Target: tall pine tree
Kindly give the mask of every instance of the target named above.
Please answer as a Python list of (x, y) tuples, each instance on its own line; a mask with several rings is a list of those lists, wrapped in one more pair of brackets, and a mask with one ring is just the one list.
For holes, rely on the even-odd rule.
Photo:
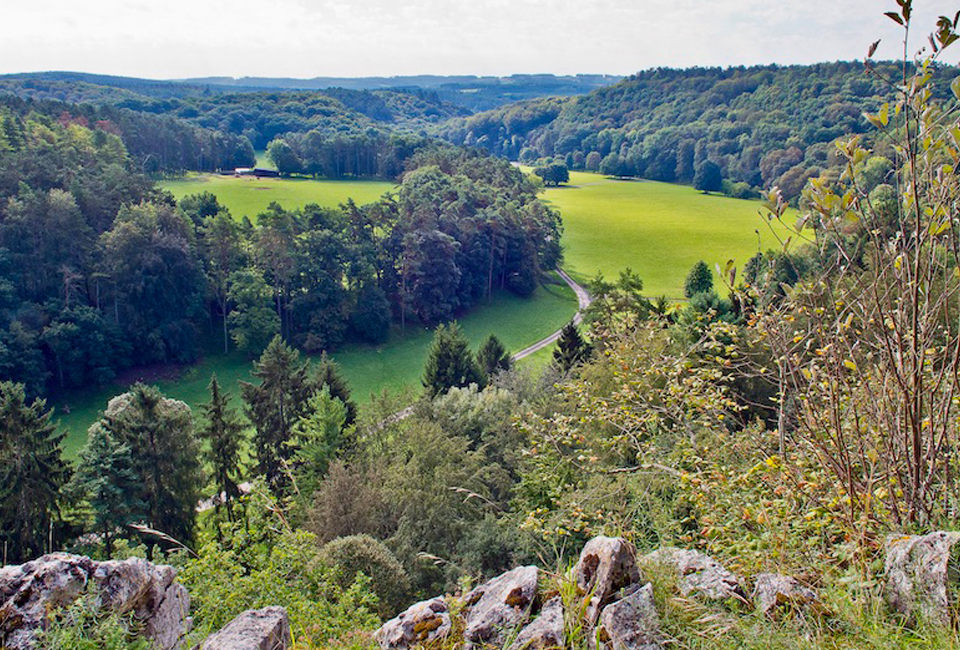
[(454, 387), (465, 387), (472, 383), (484, 386), (482, 371), (468, 348), (468, 343), (457, 322), (448, 324), (442, 324), (437, 327), (429, 350), (422, 380), (423, 385), (431, 396), (442, 394)]
[(55, 424), (51, 421), (53, 410), (45, 411), (45, 401), (38, 399), (27, 405), (23, 385), (10, 382), (0, 382), (0, 536), (8, 562), (18, 562), (33, 558), (47, 550), (53, 517), (56, 513), (61, 489), (70, 476), (70, 470), (61, 457), (61, 443), (65, 434), (57, 434)]
[(339, 365), (324, 353), (317, 367), (315, 378), (317, 388), (327, 387), (331, 396), (340, 400), (346, 408), (346, 417), (345, 426), (351, 425), (356, 421), (357, 409), (356, 403), (351, 400), (351, 392), (346, 380), (343, 376)]
[(481, 369), (488, 378), (501, 371), (510, 369), (512, 362), (509, 354), (503, 345), (495, 335), (491, 334), (477, 351), (477, 360)]
[[(129, 446), (138, 483), (138, 496), (144, 502), (146, 523), (149, 527), (171, 536), (183, 544), (189, 544), (192, 539), (202, 479), (199, 451), (193, 428), (193, 418), (190, 408), (183, 402), (166, 398), (156, 387), (135, 384), (130, 391), (111, 399), (101, 420), (92, 427), (91, 436), (96, 435), (96, 428), (101, 427), (119, 444)], [(148, 556), (152, 556), (154, 543), (148, 541)]]
[[(238, 485), (241, 474), (241, 456), (245, 424), (234, 408), (230, 407), (230, 393), (222, 391), (215, 373), (208, 387), (210, 392), (210, 401), (200, 406), (204, 416), (204, 421), (198, 432), (199, 437), (207, 442), (208, 448), (205, 453), (205, 457), (213, 472), (214, 482), (218, 496), (222, 494), (228, 520), (233, 521), (233, 501), (241, 495)], [(217, 498), (217, 509), (221, 504)]]
[(138, 477), (134, 469), (134, 460), (129, 445), (118, 442), (105, 427), (94, 425), (90, 430), (87, 444), (80, 453), (80, 464), (78, 470), (78, 484), (85, 493), (93, 512), (96, 529), (102, 534), (107, 558), (112, 557), (113, 541), (117, 531), (128, 524), (146, 518), (146, 505), (141, 497)]
[(316, 391), (316, 383), (310, 379), (309, 362), (301, 362), (299, 352), (286, 345), (277, 335), (267, 347), (254, 366), (253, 375), (260, 383), (240, 382), (242, 398), (246, 404), (246, 413), (256, 430), (254, 440), (259, 473), (264, 476), (275, 493), (284, 487), (283, 471), (292, 454), (292, 448), (286, 444), (291, 438), (294, 425), (307, 412), (309, 400)]
[(575, 324), (571, 321), (561, 330), (561, 334), (553, 353), (554, 360), (565, 373), (587, 359), (592, 351), (591, 347), (581, 336)]

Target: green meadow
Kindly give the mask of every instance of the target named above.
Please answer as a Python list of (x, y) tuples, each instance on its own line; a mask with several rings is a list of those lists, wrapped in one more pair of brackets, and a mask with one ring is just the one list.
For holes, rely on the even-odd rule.
[(545, 198), (561, 212), (564, 227), (565, 269), (582, 281), (602, 272), (607, 279), (615, 280), (620, 271), (630, 266), (644, 281), (645, 294), (653, 296), (665, 295), (675, 301), (683, 298), (683, 282), (691, 267), (702, 258), (712, 270), (717, 263), (723, 268), (729, 259), (734, 259), (737, 267), (742, 269), (747, 260), (760, 249), (777, 248), (779, 243), (759, 213), (759, 201), (735, 199), (717, 194), (704, 194), (687, 186), (641, 180), (618, 180), (591, 173), (571, 172), (569, 185), (546, 189)]
[[(531, 299), (522, 299), (507, 292), (498, 293), (490, 304), (479, 306), (459, 321), (474, 350), (491, 333), (496, 335), (510, 351), (516, 352), (557, 330), (573, 316), (577, 305), (573, 292), (554, 275), (554, 281), (539, 287)], [(389, 341), (381, 346), (350, 344), (331, 355), (341, 366), (356, 401), (363, 403), (369, 401), (371, 395), (385, 389), (398, 390), (406, 386), (417, 388), (433, 331), (409, 324), (406, 330), (393, 332)], [(139, 379), (158, 385), (167, 397), (182, 400), (194, 408), (208, 399), (207, 385), (215, 372), (222, 385), (232, 392), (235, 404), (239, 405), (238, 380), (250, 381), (251, 360), (236, 351), (225, 355), (217, 350), (221, 342), (212, 339), (209, 345), (210, 353), (200, 362), (166, 379), (147, 368), (141, 376), (124, 377), (128, 380)], [(86, 430), (96, 420), (110, 398), (123, 391), (123, 385), (115, 384), (100, 389), (71, 393), (62, 399), (49, 401), (67, 434), (64, 446), (67, 458), (74, 458), (86, 440)], [(543, 352), (529, 358), (531, 364), (541, 365), (546, 357)]]
[(391, 182), (367, 180), (326, 180), (320, 181), (304, 178), (263, 178), (224, 176), (209, 174), (190, 174), (185, 179), (163, 181), (158, 184), (161, 188), (170, 191), (178, 200), (187, 195), (208, 191), (217, 196), (220, 203), (228, 208), (233, 216), (238, 219), (247, 216), (254, 221), (257, 215), (265, 211), (269, 203), (276, 202), (285, 208), (291, 209), (313, 203), (323, 206), (335, 207), (351, 198), (360, 205), (374, 202), (396, 186)]

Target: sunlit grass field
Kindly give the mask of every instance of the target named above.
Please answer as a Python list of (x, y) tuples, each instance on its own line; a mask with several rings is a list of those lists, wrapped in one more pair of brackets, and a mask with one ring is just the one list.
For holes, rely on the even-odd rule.
[(393, 182), (368, 180), (325, 180), (319, 181), (303, 178), (263, 178), (224, 176), (209, 174), (190, 174), (185, 179), (161, 181), (158, 185), (172, 193), (178, 200), (187, 195), (208, 191), (217, 196), (220, 203), (228, 208), (233, 216), (238, 219), (247, 216), (255, 223), (257, 215), (265, 211), (270, 202), (276, 202), (286, 209), (292, 209), (313, 203), (323, 206), (335, 207), (351, 198), (359, 205), (375, 202), (386, 192), (395, 188)]
[(778, 248), (779, 243), (759, 214), (760, 202), (730, 198), (717, 194), (706, 195), (688, 186), (641, 180), (617, 180), (597, 174), (572, 172), (569, 185), (545, 190), (545, 198), (561, 212), (564, 227), (565, 269), (581, 280), (592, 278), (599, 270), (607, 279), (614, 280), (622, 269), (630, 267), (641, 276), (646, 295), (681, 299), (684, 280), (691, 267), (702, 258), (712, 270), (718, 263), (723, 269), (728, 259), (734, 259), (740, 269), (759, 249)]
[[(578, 306), (573, 292), (554, 275), (556, 283), (539, 287), (531, 299), (522, 299), (507, 292), (497, 294), (491, 304), (480, 306), (459, 321), (474, 351), (490, 333), (497, 335), (510, 352), (515, 352), (557, 330), (572, 317)], [(433, 331), (409, 324), (405, 332), (395, 331), (388, 342), (382, 346), (348, 345), (331, 355), (341, 366), (356, 401), (366, 403), (372, 394), (387, 389), (399, 389), (404, 386), (418, 387)], [(209, 398), (207, 388), (212, 374), (216, 373), (222, 386), (232, 392), (235, 405), (239, 405), (238, 380), (250, 381), (251, 360), (236, 351), (226, 355), (219, 351), (219, 342), (210, 341), (210, 354), (174, 379), (154, 381), (168, 397), (182, 400), (195, 409)], [(66, 457), (73, 459), (86, 441), (86, 430), (96, 420), (110, 398), (123, 391), (123, 386), (111, 385), (100, 389), (71, 393), (63, 399), (50, 401), (68, 434), (64, 445)], [(543, 364), (542, 354), (531, 357), (531, 363)], [(66, 404), (70, 413), (63, 412)]]

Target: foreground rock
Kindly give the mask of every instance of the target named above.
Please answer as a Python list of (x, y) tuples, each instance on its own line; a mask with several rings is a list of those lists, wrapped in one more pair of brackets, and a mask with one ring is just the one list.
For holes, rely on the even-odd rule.
[(639, 581), (640, 576), (636, 561), (636, 553), (634, 547), (625, 539), (599, 536), (592, 539), (584, 546), (574, 571), (577, 585), (580, 590), (590, 595), (590, 600), (586, 612), (586, 618), (591, 625), (595, 624), (604, 605), (608, 603), (615, 592)]
[(709, 556), (697, 551), (669, 547), (665, 547), (646, 555), (643, 559), (645, 563), (661, 564), (674, 567), (677, 571), (681, 593), (685, 596), (695, 594), (708, 600), (717, 601), (733, 599), (746, 604), (747, 600), (739, 578)]
[(767, 617), (776, 618), (779, 613), (786, 611), (820, 610), (821, 602), (816, 592), (805, 586), (795, 578), (781, 574), (763, 573), (755, 577), (755, 587), (753, 593), (753, 600), (758, 611)]
[(0, 571), (0, 647), (10, 650), (29, 650), (35, 647), (37, 633), (46, 625), (49, 613), (70, 604), (88, 589), (95, 593), (101, 608), (123, 614), (131, 613), (141, 624), (143, 632), (154, 650), (172, 650), (179, 647), (188, 629), (189, 596), (185, 588), (175, 581), (176, 572), (173, 567), (153, 564), (138, 558), (122, 561), (98, 562), (86, 557), (56, 552), (21, 565), (3, 567)]
[(660, 620), (654, 603), (652, 585), (648, 583), (642, 587), (636, 588), (625, 597), (605, 607), (600, 615), (598, 637), (605, 650), (661, 650)]
[(385, 623), (375, 634), (376, 641), (383, 650), (410, 648), (415, 645), (444, 638), (449, 634), (452, 626), (447, 604), (444, 598), (438, 597), (414, 604), (395, 618)]
[(218, 632), (206, 639), (201, 646), (201, 650), (286, 650), (290, 645), (291, 641), (289, 621), (286, 610), (282, 607), (268, 607), (257, 610), (248, 610), (239, 615)]
[(558, 649), (563, 647), (564, 627), (563, 606), (560, 596), (556, 596), (544, 604), (538, 617), (532, 622), (522, 629), (508, 650), (543, 650)]
[(527, 566), (514, 569), (475, 588), (463, 598), (467, 606), (464, 634), (467, 649), (474, 646), (489, 645), (501, 647), (509, 635), (517, 630), (527, 619), (537, 593), (538, 573), (537, 566)]
[(951, 605), (957, 603), (960, 598), (960, 584), (954, 572), (960, 571), (960, 533), (939, 531), (922, 536), (900, 535), (889, 535), (885, 541), (885, 567), (886, 577), (885, 592), (888, 604), (896, 611), (906, 616), (911, 621), (947, 625), (958, 622), (952, 620)]

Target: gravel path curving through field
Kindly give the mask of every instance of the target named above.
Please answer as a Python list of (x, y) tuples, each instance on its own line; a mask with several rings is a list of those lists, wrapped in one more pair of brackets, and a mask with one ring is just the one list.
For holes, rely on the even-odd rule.
[[(582, 312), (592, 303), (592, 298), (586, 290), (572, 279), (566, 272), (558, 268), (556, 272), (574, 291), (578, 300), (578, 310), (573, 318), (574, 324), (579, 324), (582, 320)], [(522, 359), (552, 344), (558, 340), (561, 335), (562, 329), (561, 329), (520, 351), (510, 358), (514, 361)]]

